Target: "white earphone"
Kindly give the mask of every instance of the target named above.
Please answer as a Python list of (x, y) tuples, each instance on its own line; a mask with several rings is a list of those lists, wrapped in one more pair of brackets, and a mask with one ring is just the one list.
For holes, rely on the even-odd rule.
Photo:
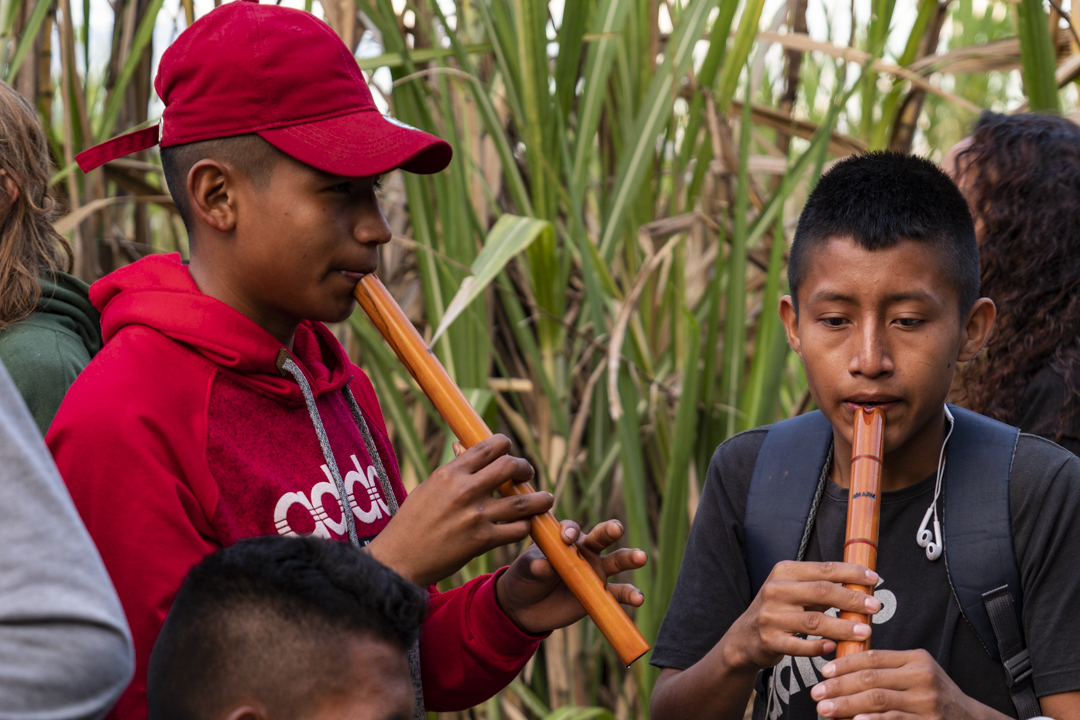
[[(941, 555), (943, 551), (943, 544), (940, 539), (940, 524), (936, 516), (936, 507), (931, 505), (926, 511), (917, 536), (917, 541), (920, 547), (926, 548), (927, 558), (932, 561), (937, 560)], [(933, 534), (927, 526), (932, 515), (935, 516), (933, 522)], [(935, 505), (936, 505), (936, 494), (935, 496)]]
[[(938, 499), (940, 495), (945, 464), (945, 447), (952, 433), (954, 425), (954, 419), (946, 404), (944, 411), (949, 424), (949, 428), (942, 446), (939, 459), (934, 497), (931, 505), (927, 510), (922, 521), (917, 534), (917, 542), (920, 547), (925, 548), (927, 558), (931, 561), (937, 560), (943, 554), (943, 544), (937, 510)], [(927, 527), (932, 516), (933, 520), (933, 532)]]

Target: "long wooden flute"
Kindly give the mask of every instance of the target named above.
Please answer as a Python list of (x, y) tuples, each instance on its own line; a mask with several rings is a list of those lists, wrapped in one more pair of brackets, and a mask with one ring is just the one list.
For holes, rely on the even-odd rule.
[[(354, 290), (356, 299), (462, 444), (467, 448), (493, 435), (484, 421), (469, 403), (380, 280), (370, 274), (363, 277)], [(569, 546), (562, 540), (560, 522), (549, 512), (532, 518), (531, 534), (537, 545), (627, 666), (646, 653), (651, 648), (623, 609), (575, 546)], [(507, 481), (499, 489), (501, 496), (534, 493), (530, 484)]]
[[(880, 407), (868, 410), (860, 406), (855, 413), (847, 522), (843, 561), (862, 565), (873, 571), (876, 567), (878, 534), (880, 517), (880, 493), (885, 416)], [(842, 657), (869, 649), (870, 639), (863, 641), (839, 641), (835, 657)], [(839, 618), (869, 624), (870, 615), (841, 611)], [(872, 595), (874, 587), (848, 584), (847, 588)]]

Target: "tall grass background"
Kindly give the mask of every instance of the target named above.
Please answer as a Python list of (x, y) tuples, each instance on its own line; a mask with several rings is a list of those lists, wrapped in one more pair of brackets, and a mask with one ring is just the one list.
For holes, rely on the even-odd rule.
[[(940, 158), (985, 108), (1001, 111), (1072, 111), (1077, 103), (1078, 35), (1071, 22), (1076, 0), (836, 0), (305, 0), (355, 51), (380, 104), (400, 120), (445, 137), (456, 150), (450, 169), (432, 178), (396, 173), (387, 178), (383, 204), (395, 237), (384, 249), (379, 273), (473, 403), (536, 467), (539, 485), (555, 494), (557, 514), (588, 526), (614, 516), (628, 529), (625, 543), (649, 551), (649, 565), (627, 577), (645, 592), (646, 605), (634, 615), (645, 636), (654, 641), (672, 592), (711, 454), (731, 434), (807, 410), (811, 403), (800, 365), (784, 340), (776, 305), (786, 289), (785, 261), (799, 210), (814, 182), (830, 164), (851, 153), (887, 148)], [(0, 0), (0, 75), (39, 107), (58, 169), (53, 187), (69, 213), (57, 222), (75, 249), (75, 273), (89, 281), (152, 252), (187, 252), (187, 236), (164, 187), (156, 150), (115, 161), (85, 176), (75, 169), (73, 155), (101, 140), (155, 121), (161, 108), (151, 86), (155, 59), (174, 35), (211, 7), (185, 0)], [(626, 670), (588, 620), (554, 633), (510, 687), (477, 709), (445, 716), (491, 720), (645, 718), (656, 673), (644, 660)], [(452, 456), (451, 435), (366, 319), (359, 313), (336, 331), (375, 382), (409, 488)], [(451, 586), (509, 561), (521, 548), (506, 548), (477, 559), (445, 584)]]

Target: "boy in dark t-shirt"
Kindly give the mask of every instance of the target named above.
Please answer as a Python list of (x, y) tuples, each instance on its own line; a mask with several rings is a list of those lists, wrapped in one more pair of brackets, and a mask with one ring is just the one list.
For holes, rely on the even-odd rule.
[[(747, 431), (720, 445), (712, 460), (676, 589), (650, 662), (663, 668), (652, 697), (652, 718), (740, 718), (760, 672), (768, 671), (754, 706), (754, 718), (998, 718), (1016, 715), (1001, 663), (993, 660), (959, 610), (944, 558), (927, 552), (915, 542), (929, 505), (939, 507), (935, 480), (951, 420), (944, 405), (957, 363), (971, 360), (984, 346), (996, 316), (992, 301), (978, 297), (979, 271), (973, 225), (962, 196), (948, 178), (928, 161), (896, 154), (873, 154), (843, 161), (820, 180), (800, 219), (789, 263), (790, 294), (780, 304), (789, 344), (802, 358), (812, 396), (832, 427), (833, 457), (802, 562), (779, 562), (754, 597), (745, 556), (748, 489), (768, 427)], [(1080, 598), (1080, 579), (1073, 560), (1080, 552), (1080, 461), (1059, 447), (1035, 436), (1021, 435), (1014, 452), (1008, 490), (1012, 539), (1023, 588), (1023, 626), (1042, 714), (1059, 719), (1080, 717), (1080, 622), (1073, 609)], [(886, 417), (877, 573), (843, 562), (853, 416), (858, 405), (881, 405)], [(834, 660), (836, 641), (871, 638), (873, 650)], [(873, 614), (872, 626), (840, 619), (837, 610)], [(876, 586), (873, 598), (847, 589), (841, 583)]]

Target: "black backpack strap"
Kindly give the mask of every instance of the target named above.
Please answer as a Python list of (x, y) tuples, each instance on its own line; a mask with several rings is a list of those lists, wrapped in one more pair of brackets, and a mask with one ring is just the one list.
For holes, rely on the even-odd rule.
[(994, 632), (1000, 657), (1005, 658), (1003, 663), (1007, 683), (1013, 703), (1021, 719), (1033, 718), (1041, 715), (1041, 708), (1030, 681), (1033, 672), (1029, 654), (1024, 643), (1021, 627), (1017, 621), (1017, 616), (1009, 586), (1002, 586), (983, 594), (984, 604)]
[(755, 596), (777, 563), (798, 558), (818, 490), (823, 469), (832, 447), (832, 426), (819, 410), (774, 424), (769, 430), (758, 454), (749, 489), (744, 523), (746, 564), (751, 584), (751, 594)]
[(953, 434), (946, 448), (946, 466), (943, 486), (944, 550), (949, 579), (963, 615), (975, 631), (990, 656), (1003, 664), (1010, 693), (1020, 718), (1029, 718), (1041, 714), (1031, 684), (1031, 666), (1022, 631), (1022, 587), (1013, 542), (1009, 501), (1009, 476), (1019, 433), (1018, 429), (955, 406), (949, 405), (954, 421)]

